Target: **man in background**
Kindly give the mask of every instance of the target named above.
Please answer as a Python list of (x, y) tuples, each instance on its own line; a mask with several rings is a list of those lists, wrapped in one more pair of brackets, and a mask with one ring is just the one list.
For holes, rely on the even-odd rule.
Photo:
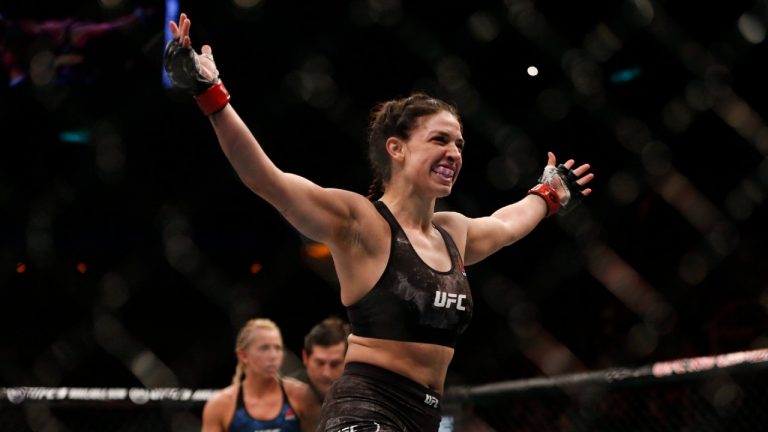
[(316, 324), (305, 336), (302, 358), (305, 369), (296, 374), (296, 378), (307, 383), (321, 404), (333, 383), (341, 376), (344, 368), (344, 361), (347, 349), (347, 341), (350, 331), (349, 324), (336, 317), (329, 317)]

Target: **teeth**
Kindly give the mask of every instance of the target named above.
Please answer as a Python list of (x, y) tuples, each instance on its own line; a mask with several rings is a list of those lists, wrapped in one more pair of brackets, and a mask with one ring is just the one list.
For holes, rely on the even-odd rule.
[(452, 169), (445, 167), (441, 166), (433, 167), (433, 171), (438, 174), (445, 177), (453, 177), (454, 173), (456, 173)]

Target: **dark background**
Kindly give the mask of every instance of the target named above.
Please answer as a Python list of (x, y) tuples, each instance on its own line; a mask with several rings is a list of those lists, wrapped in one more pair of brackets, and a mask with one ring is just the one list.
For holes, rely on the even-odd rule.
[[(463, 173), (452, 194), (438, 205), (478, 217), (523, 197), (541, 172), (548, 152), (594, 166), (593, 194), (569, 215), (547, 220), (526, 238), (467, 270), (474, 293), (475, 319), (458, 344), (447, 385), (472, 384), (650, 363), (662, 360), (768, 347), (768, 264), (765, 197), (768, 187), (768, 128), (766, 124), (766, 3), (755, 1), (493, 1), (461, 2), (373, 0), (310, 2), (262, 1), (181, 3), (192, 19), (193, 44), (210, 43), (235, 107), (277, 165), (322, 185), (366, 193), (370, 178), (364, 149), (368, 112), (375, 103), (421, 90), (455, 103), (462, 112), (466, 142)], [(312, 256), (313, 243), (293, 230), (276, 211), (242, 185), (221, 152), (209, 124), (189, 97), (163, 87), (160, 63), (165, 25), (163, 2), (0, 2), (5, 19), (111, 21), (140, 9), (143, 16), (128, 28), (92, 38), (84, 47), (29, 43), (29, 59), (42, 52), (52, 76), (7, 87), (7, 70), (0, 78), (0, 384), (4, 386), (175, 386), (213, 389), (227, 385), (234, 370), (233, 348), (236, 331), (250, 317), (270, 317), (282, 328), (287, 348), (298, 355), (306, 330), (327, 315), (344, 315), (330, 261)], [(51, 58), (74, 51), (85, 59), (75, 68), (50, 68)], [(528, 76), (527, 66), (537, 66), (539, 75)]]

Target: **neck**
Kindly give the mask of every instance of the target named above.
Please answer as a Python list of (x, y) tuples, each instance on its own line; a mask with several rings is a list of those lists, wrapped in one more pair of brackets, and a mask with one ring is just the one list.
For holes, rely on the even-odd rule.
[(259, 397), (273, 392), (275, 387), (279, 385), (279, 378), (276, 376), (270, 376), (246, 375), (246, 378), (242, 382), (243, 388), (247, 390), (249, 394)]
[(417, 228), (426, 232), (432, 229), (432, 220), (434, 213), (436, 198), (431, 198), (427, 199), (411, 194), (412, 195), (397, 194), (389, 188), (379, 200), (385, 203), (391, 212), (397, 217), (398, 221), (402, 226), (412, 228)]
[(321, 393), (320, 390), (315, 387), (311, 380), (308, 380), (308, 384), (310, 389), (317, 399), (321, 404), (324, 400), (325, 396), (325, 394)]

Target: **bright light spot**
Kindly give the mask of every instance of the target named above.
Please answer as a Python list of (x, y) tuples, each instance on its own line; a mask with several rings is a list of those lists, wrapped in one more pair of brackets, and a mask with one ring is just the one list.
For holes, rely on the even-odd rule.
[(766, 36), (766, 29), (762, 22), (755, 16), (746, 12), (738, 19), (738, 28), (744, 39), (751, 43), (756, 44), (762, 43)]
[(87, 270), (87, 264), (83, 262), (79, 262), (76, 267), (77, 271), (82, 274), (84, 274)]
[(328, 247), (324, 244), (318, 243), (312, 243), (314, 244), (309, 244), (305, 246), (305, 251), (309, 257), (316, 259), (322, 259), (330, 257), (330, 251)]
[(611, 74), (610, 79), (611, 83), (623, 83), (631, 81), (640, 76), (642, 71), (638, 66), (630, 68), (619, 70)]
[(250, 267), (250, 272), (253, 274), (255, 274), (261, 271), (263, 267), (260, 263), (253, 263)]
[(537, 76), (539, 72), (537, 67), (533, 66), (529, 66), (527, 69), (527, 72), (529, 76)]
[(79, 129), (77, 130), (68, 130), (60, 131), (59, 136), (60, 141), (67, 143), (82, 144), (87, 144), (90, 140), (91, 132), (86, 129)]
[(638, 24), (643, 25), (647, 25), (651, 23), (654, 19), (655, 13), (652, 3), (648, 0), (634, 0), (633, 2), (636, 9), (636, 14), (634, 18), (636, 18)]

